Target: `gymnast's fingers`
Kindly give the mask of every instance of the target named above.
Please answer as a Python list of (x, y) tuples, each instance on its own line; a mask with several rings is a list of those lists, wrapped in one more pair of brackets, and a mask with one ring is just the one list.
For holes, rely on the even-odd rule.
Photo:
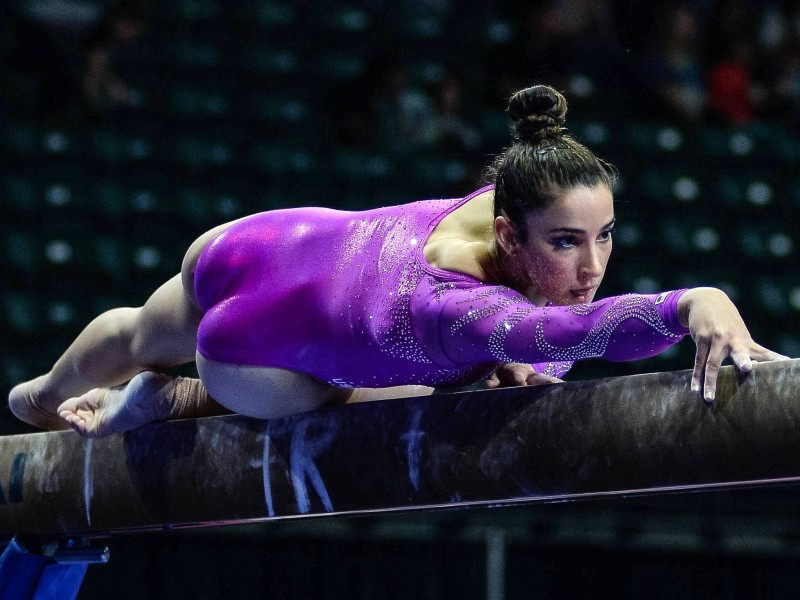
[(507, 387), (524, 386), (528, 377), (535, 372), (531, 365), (522, 363), (508, 363), (501, 366), (496, 372), (499, 383), (499, 387)]
[(696, 341), (696, 352), (694, 365), (690, 384), (692, 392), (700, 393), (705, 374), (705, 368), (706, 362), (710, 348), (710, 342), (704, 338), (698, 338)]
[(729, 346), (723, 342), (717, 337), (711, 342), (708, 353), (705, 359), (703, 383), (703, 397), (706, 402), (712, 402), (715, 397), (718, 374), (723, 361), (727, 356), (729, 352)]
[(526, 381), (526, 384), (530, 386), (533, 385), (542, 385), (556, 383), (563, 383), (563, 380), (558, 378), (549, 376), (534, 372), (534, 373), (529, 376)]
[(484, 383), (484, 387), (487, 389), (495, 389), (500, 387), (500, 381), (498, 376), (495, 371)]
[(745, 345), (733, 347), (730, 353), (731, 359), (738, 370), (744, 373), (751, 371), (755, 363), (761, 361), (769, 361), (790, 360), (790, 357), (778, 353), (752, 342), (746, 346)]
[(752, 353), (745, 348), (735, 347), (729, 353), (735, 367), (742, 373), (747, 373), (751, 371), (753, 366), (753, 361), (751, 357)]
[(756, 350), (751, 353), (751, 358), (755, 361), (774, 361), (791, 360), (791, 357), (775, 352), (757, 344), (755, 344)]
[(519, 363), (506, 364), (505, 372), (507, 373), (509, 385), (516, 386), (524, 386), (529, 376), (535, 372), (531, 365)]

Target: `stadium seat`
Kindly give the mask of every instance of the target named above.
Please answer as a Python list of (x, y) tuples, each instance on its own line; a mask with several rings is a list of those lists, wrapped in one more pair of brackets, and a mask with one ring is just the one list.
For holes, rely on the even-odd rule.
[(316, 57), (314, 71), (330, 83), (339, 83), (355, 80), (361, 76), (366, 74), (367, 62), (364, 57), (363, 53), (337, 51), (327, 52)]
[(357, 6), (332, 3), (320, 3), (314, 8), (310, 18), (316, 29), (323, 33), (361, 33), (367, 31), (372, 24), (373, 18), (369, 12)]
[(202, 41), (189, 37), (173, 40), (171, 51), (177, 63), (181, 66), (188, 69), (205, 68), (205, 69), (218, 67), (223, 63), (224, 57), (224, 52), (222, 47), (213, 43)]
[(209, 89), (186, 85), (180, 85), (171, 87), (168, 95), (171, 109), (175, 113), (187, 118), (222, 117), (230, 110), (230, 99), (224, 91), (217, 89)]
[(332, 167), (336, 177), (344, 180), (357, 182), (367, 180), (381, 179), (390, 176), (394, 170), (393, 164), (388, 158), (375, 153), (342, 149), (334, 154)]
[(625, 140), (638, 153), (649, 155), (656, 155), (676, 153), (683, 149), (686, 142), (686, 134), (670, 123), (655, 123), (638, 121), (627, 125)]
[(35, 295), (18, 290), (4, 292), (1, 296), (5, 326), (16, 336), (21, 336), (38, 333), (47, 328), (47, 321), (44, 314), (43, 306)]
[(297, 15), (297, 11), (295, 7), (292, 3), (283, 1), (274, 1), (266, 2), (255, 0), (248, 0), (245, 12), (246, 15), (253, 18), (261, 28), (267, 32), (296, 23)]
[(313, 170), (317, 162), (314, 156), (308, 151), (300, 147), (288, 147), (281, 143), (270, 141), (256, 141), (248, 153), (253, 166), (259, 170), (270, 175), (278, 177), (293, 173), (307, 173)]
[(5, 197), (5, 208), (23, 215), (27, 212), (36, 210), (39, 200), (39, 191), (34, 178), (16, 174), (8, 174), (4, 177)]
[(255, 92), (243, 101), (245, 111), (256, 120), (264, 122), (284, 130), (292, 130), (303, 129), (314, 116), (312, 108), (306, 99), (300, 96), (289, 93), (272, 92), (268, 93)]
[(176, 164), (194, 171), (210, 168), (226, 166), (232, 162), (235, 156), (235, 145), (220, 137), (202, 137), (192, 134), (175, 136), (174, 145), (174, 157)]
[(6, 146), (11, 153), (24, 157), (28, 157), (37, 154), (40, 150), (38, 133), (36, 127), (28, 123), (11, 121), (4, 129), (5, 133), (4, 137), (6, 142)]
[(305, 59), (296, 49), (278, 45), (271, 45), (263, 43), (251, 44), (245, 51), (245, 64), (254, 74), (273, 79), (277, 82), (286, 83), (292, 83), (292, 78), (302, 76), (302, 69)]
[(178, 0), (172, 3), (172, 8), (179, 19), (190, 22), (194, 20), (201, 20), (218, 18), (221, 15), (222, 9), (219, 3), (215, 0)]
[(43, 259), (43, 255), (39, 250), (37, 237), (25, 228), (11, 229), (7, 224), (2, 230), (3, 250), (2, 263), (5, 267), (4, 269), (6, 277), (14, 276), (18, 280), (33, 276), (40, 270)]

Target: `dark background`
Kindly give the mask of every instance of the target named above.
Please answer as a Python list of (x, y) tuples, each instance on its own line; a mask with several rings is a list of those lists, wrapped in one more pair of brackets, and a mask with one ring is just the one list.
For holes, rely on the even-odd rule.
[[(589, 0), (481, 2), (457, 0), (267, 1), (177, 0), (173, 2), (37, 1), (5, 2), (1, 18), (4, 76), (2, 199), (0, 389), (5, 397), (12, 384), (45, 372), (90, 318), (112, 306), (137, 305), (176, 271), (191, 240), (215, 225), (260, 210), (311, 204), (349, 209), (468, 194), (478, 186), (483, 168), (511, 139), (503, 110), (511, 91), (540, 81), (563, 90), (570, 104), (567, 124), (574, 135), (619, 168), (615, 251), (600, 295), (704, 285), (723, 287), (735, 301), (758, 342), (790, 356), (800, 356), (798, 260), (800, 185), (800, 8), (796, 2), (763, 1), (621, 2)], [(326, 520), (114, 539), (111, 564), (91, 568), (80, 597), (228, 598), (485, 598), (487, 539), (504, 540), (507, 597), (790, 597), (799, 584), (797, 493), (784, 489), (487, 511), (461, 511), (397, 518)], [(690, 368), (694, 355), (688, 339), (667, 354), (626, 365), (592, 361), (576, 366), (569, 379)], [(31, 432), (1, 407), (0, 434)]]

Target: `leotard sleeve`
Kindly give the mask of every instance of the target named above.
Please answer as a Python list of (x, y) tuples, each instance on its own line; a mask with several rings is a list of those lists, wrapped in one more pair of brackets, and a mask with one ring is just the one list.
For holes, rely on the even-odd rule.
[(419, 286), (412, 308), (415, 333), (433, 360), (447, 366), (456, 366), (485, 361), (537, 363), (553, 361), (571, 361), (599, 357), (614, 361), (626, 361), (644, 358), (658, 354), (684, 337), (689, 332), (678, 320), (677, 302), (685, 289), (651, 295), (633, 294), (611, 297), (589, 304), (541, 307), (533, 305), (521, 294), (503, 286), (490, 286), (468, 281), (441, 281), (430, 277), (426, 285)]

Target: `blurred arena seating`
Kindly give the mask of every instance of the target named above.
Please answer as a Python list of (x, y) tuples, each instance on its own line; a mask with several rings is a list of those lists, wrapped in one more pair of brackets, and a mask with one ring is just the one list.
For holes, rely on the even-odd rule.
[[(70, 105), (59, 111), (36, 111), (24, 97), (13, 97), (4, 136), (2, 228), (3, 320), (1, 387), (5, 395), (14, 383), (45, 371), (91, 317), (111, 306), (140, 304), (155, 287), (178, 271), (183, 253), (195, 237), (216, 224), (256, 211), (311, 204), (354, 210), (415, 199), (461, 195), (477, 187), (482, 166), (510, 140), (501, 94), (489, 94), (493, 58), (515, 29), (511, 21), (488, 6), (467, 23), (445, 8), (420, 10), (410, 3), (385, 4), (381, 15), (344, 3), (243, 2), (233, 11), (213, 0), (179, 0), (149, 15), (144, 40), (119, 58), (119, 68), (145, 96), (139, 105), (92, 113)], [(693, 125), (637, 115), (635, 99), (603, 91), (603, 83), (589, 74), (577, 74), (578, 85), (565, 91), (572, 107), (567, 123), (574, 134), (619, 168), (616, 249), (601, 295), (702, 285), (720, 286), (732, 295), (759, 342), (789, 355), (800, 356), (800, 283), (796, 271), (800, 221), (793, 217), (800, 204), (800, 139), (779, 126), (756, 121), (746, 126)], [(480, 132), (479, 148), (433, 143), (409, 147), (399, 133), (389, 145), (379, 139), (374, 100), (387, 86), (381, 60), (391, 47), (403, 48), (406, 85), (430, 94), (457, 61), (474, 66), (458, 73), (464, 96), (463, 120)], [(587, 365), (576, 373), (608, 375), (691, 367), (694, 352), (688, 342), (669, 354), (635, 365)], [(14, 426), (11, 417), (0, 420), (7, 433)]]

